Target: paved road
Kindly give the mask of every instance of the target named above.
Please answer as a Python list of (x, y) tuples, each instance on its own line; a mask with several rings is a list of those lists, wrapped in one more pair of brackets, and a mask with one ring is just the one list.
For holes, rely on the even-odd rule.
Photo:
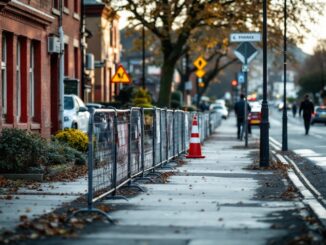
[[(294, 118), (290, 112), (288, 115), (288, 143), (289, 149), (297, 151), (301, 150), (308, 149), (315, 152), (319, 154), (326, 154), (326, 126), (323, 124), (316, 124), (311, 126), (310, 132), (309, 136), (304, 134), (304, 129), (303, 122), (302, 118), (297, 118), (299, 117)], [(274, 138), (281, 143), (282, 141), (282, 112), (277, 111), (272, 109), (270, 116), (270, 122), (271, 126), (270, 131), (270, 136)]]

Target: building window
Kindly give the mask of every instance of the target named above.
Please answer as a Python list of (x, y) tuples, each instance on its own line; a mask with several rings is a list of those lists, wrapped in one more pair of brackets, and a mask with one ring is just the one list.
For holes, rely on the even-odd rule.
[(75, 47), (74, 50), (74, 58), (75, 70), (74, 68), (75, 73), (75, 75), (74, 73), (76, 79), (80, 78), (79, 77), (79, 49)]
[(53, 8), (58, 9), (59, 9), (60, 5), (59, 7), (59, 0), (53, 0)]
[(30, 52), (30, 61), (29, 74), (30, 90), (29, 88), (30, 94), (30, 114), (31, 118), (34, 118), (35, 114), (35, 47), (34, 43), (31, 43)]
[(17, 121), (20, 121), (21, 111), (21, 42), (18, 38), (17, 42), (16, 59), (16, 113)]
[(1, 51), (2, 55), (1, 62), (1, 76), (2, 94), (2, 101), (1, 99), (2, 107), (2, 117), (5, 118), (6, 118), (7, 110), (7, 39), (5, 34), (3, 32), (2, 39), (2, 46)]
[(74, 13), (79, 13), (79, 0), (74, 0)]
[(68, 0), (64, 0), (64, 7), (67, 8), (68, 8)]
[(64, 44), (64, 74), (67, 78), (68, 77), (69, 61), (69, 55), (68, 44)]

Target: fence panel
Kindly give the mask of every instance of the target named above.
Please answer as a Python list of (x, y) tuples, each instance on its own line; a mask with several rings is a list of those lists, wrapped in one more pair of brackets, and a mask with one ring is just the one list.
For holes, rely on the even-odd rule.
[(168, 135), (167, 118), (167, 111), (166, 109), (162, 109), (161, 112), (161, 140), (162, 158), (162, 162), (163, 162), (167, 161), (168, 157)]
[(128, 172), (129, 174), (128, 164), (129, 158), (128, 160), (129, 146), (129, 131), (130, 115), (130, 111), (128, 110), (118, 110), (117, 113), (117, 138), (116, 142), (117, 154), (116, 158), (117, 160), (117, 185), (127, 180), (129, 177)]
[(139, 108), (131, 108), (130, 113), (130, 166), (131, 176), (134, 176), (138, 174), (141, 170), (141, 109)]
[(161, 162), (162, 162), (162, 155), (161, 157), (162, 149), (162, 141), (161, 136), (162, 138), (161, 127), (161, 118), (162, 110), (160, 109), (155, 109), (154, 114), (155, 112), (155, 122), (154, 120), (155, 126), (155, 137), (153, 142), (155, 150), (155, 159), (154, 164), (157, 165)]
[(114, 146), (115, 142), (114, 131), (114, 122), (115, 114), (114, 110), (96, 110), (92, 116), (93, 145), (92, 166), (92, 184), (93, 198), (100, 194), (113, 188), (114, 184), (113, 178), (114, 162)]
[(144, 110), (144, 169), (146, 170), (152, 167), (153, 165), (153, 145), (154, 127), (154, 121), (153, 110), (151, 107), (150, 109), (146, 108)]
[(167, 148), (168, 153), (167, 156), (167, 160), (171, 159), (172, 158), (174, 154), (173, 150), (174, 144), (173, 145), (174, 133), (174, 114), (173, 110), (167, 110), (167, 145), (168, 143)]
[(183, 148), (183, 144), (184, 132), (183, 130), (184, 126), (184, 122), (183, 118), (184, 116), (184, 112), (179, 110), (175, 111), (175, 143), (176, 147), (175, 151), (175, 155), (177, 155), (184, 151)]

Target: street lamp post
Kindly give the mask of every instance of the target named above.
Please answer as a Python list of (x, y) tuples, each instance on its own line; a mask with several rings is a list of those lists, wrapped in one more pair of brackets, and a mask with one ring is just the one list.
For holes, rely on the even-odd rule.
[(64, 76), (65, 70), (64, 72), (65, 67), (65, 63), (64, 62), (65, 58), (64, 47), (64, 39), (63, 20), (63, 4), (61, 0), (60, 3), (60, 7), (59, 26), (59, 30), (58, 28), (60, 43), (60, 49), (59, 68), (59, 128), (62, 129), (64, 128)]
[(287, 83), (287, 0), (284, 0), (284, 36), (283, 34), (284, 42), (284, 76), (284, 84), (283, 103), (283, 112), (282, 138), (282, 151), (287, 151), (288, 149), (288, 144), (287, 125), (287, 120), (288, 122), (287, 113), (287, 99), (286, 101), (287, 95), (286, 87)]
[[(145, 26), (143, 23), (142, 30), (142, 86), (144, 90), (146, 87), (146, 76), (145, 71), (146, 73), (145, 58)], [(145, 22), (145, 7), (144, 9), (143, 18)]]
[(268, 114), (269, 112), (267, 98), (267, 4), (266, 0), (263, 0), (263, 93), (262, 110), (261, 108), (262, 116), (262, 120), (260, 130), (260, 166), (263, 167), (269, 166), (269, 123)]

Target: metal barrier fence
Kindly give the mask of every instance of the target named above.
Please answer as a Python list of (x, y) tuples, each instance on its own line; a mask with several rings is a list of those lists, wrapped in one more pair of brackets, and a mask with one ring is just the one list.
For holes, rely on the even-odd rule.
[(189, 145), (193, 116), (198, 114), (198, 120), (200, 136), (202, 141), (208, 137), (219, 125), (221, 121), (221, 115), (214, 111), (202, 113), (156, 108), (133, 108), (126, 110), (113, 109), (97, 109), (92, 112), (89, 122), (88, 167), (88, 208), (77, 212), (96, 212), (107, 216), (110, 221), (112, 221), (106, 214), (99, 210), (93, 208), (93, 203), (109, 195), (114, 196), (119, 188), (129, 183), (134, 179), (138, 177), (144, 177), (145, 173), (155, 170), (186, 151)]

